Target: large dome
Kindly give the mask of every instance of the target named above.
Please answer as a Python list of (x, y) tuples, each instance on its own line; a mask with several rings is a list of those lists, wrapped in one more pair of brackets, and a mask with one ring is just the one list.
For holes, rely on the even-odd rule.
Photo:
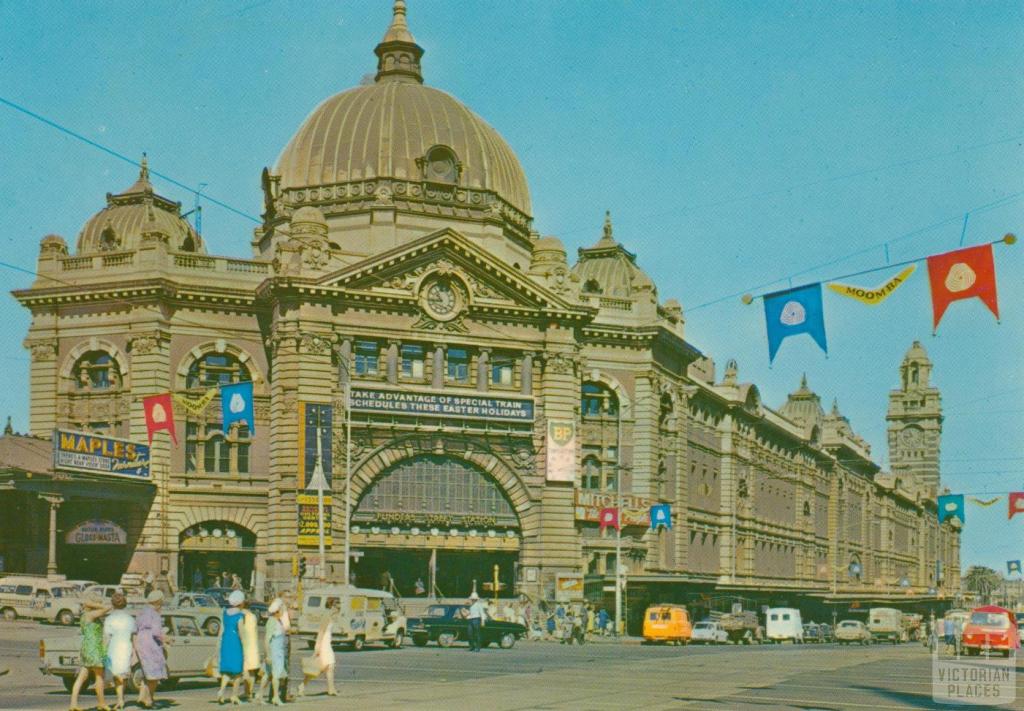
[(443, 92), (423, 85), (419, 62), (422, 52), (406, 27), (404, 2), (396, 3), (394, 21), (376, 51), (379, 59), (376, 83), (348, 90), (329, 98), (314, 110), (280, 155), (275, 169), (282, 189), (329, 185), (368, 178), (422, 179), (492, 191), (528, 216), (531, 208), (526, 177), (513, 151), (492, 127), (456, 99)]

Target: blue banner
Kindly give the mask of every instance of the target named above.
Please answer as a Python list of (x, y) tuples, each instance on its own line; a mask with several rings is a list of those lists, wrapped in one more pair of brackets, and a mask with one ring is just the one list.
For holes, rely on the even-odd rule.
[(220, 390), (222, 409), (222, 422), (223, 432), (227, 432), (231, 424), (238, 422), (246, 422), (251, 433), (255, 435), (255, 424), (253, 398), (253, 382), (242, 382), (228, 385), (222, 385)]
[(53, 464), (55, 470), (67, 470), (87, 473), (111, 475), (146, 480), (150, 479), (150, 448), (146, 445), (122, 439), (73, 431), (55, 430), (53, 434), (54, 455)]
[(938, 508), (937, 512), (939, 524), (947, 519), (955, 516), (961, 523), (965, 523), (964, 502), (964, 495), (942, 495), (938, 497), (937, 504)]
[(1011, 561), (1007, 561), (1007, 572), (1009, 576), (1015, 573), (1019, 575), (1022, 573), (1022, 566), (1020, 560), (1015, 560)]
[(651, 505), (650, 512), (651, 528), (656, 531), (660, 526), (664, 526), (668, 529), (672, 528), (670, 504), (666, 503)]
[(790, 336), (806, 333), (827, 353), (827, 347), (822, 302), (821, 283), (813, 284), (777, 292), (763, 296), (769, 349), (770, 362), (773, 361), (783, 340)]

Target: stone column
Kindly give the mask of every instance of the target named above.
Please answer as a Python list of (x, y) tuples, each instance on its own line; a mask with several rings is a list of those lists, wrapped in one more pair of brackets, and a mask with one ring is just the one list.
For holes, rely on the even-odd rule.
[(64, 501), (63, 497), (57, 494), (38, 494), (39, 498), (48, 503), (50, 507), (49, 514), (49, 536), (47, 574), (50, 577), (56, 576), (58, 572), (56, 546), (57, 548), (57, 515), (59, 507)]
[(431, 386), (436, 389), (441, 389), (444, 385), (445, 374), (444, 370), (445, 360), (444, 347), (439, 345), (435, 347), (433, 355), (433, 362)]
[(521, 394), (526, 395), (531, 395), (533, 390), (533, 367), (534, 353), (525, 353), (522, 360), (521, 377)]
[(387, 382), (393, 385), (398, 383), (398, 370), (399, 344), (395, 341), (390, 341), (387, 347), (386, 354), (386, 372)]
[(489, 355), (489, 349), (481, 349), (478, 356), (477, 365), (476, 389), (481, 392), (487, 392), (489, 383), (488, 375)]

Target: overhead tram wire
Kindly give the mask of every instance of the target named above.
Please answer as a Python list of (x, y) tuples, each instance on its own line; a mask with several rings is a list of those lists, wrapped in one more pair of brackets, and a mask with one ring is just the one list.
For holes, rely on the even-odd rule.
[[(758, 291), (767, 287), (846, 260), (939, 227), (954, 221), (958, 222), (971, 214), (977, 214), (1017, 199), (1024, 196), (1023, 190), (951, 217), (863, 249), (772, 281), (689, 308), (688, 312), (704, 308), (752, 291)], [(726, 199), (709, 205), (679, 208), (683, 210), (718, 206), (733, 201), (748, 199), (860, 176), (893, 168), (900, 167), (1023, 139), (1024, 133), (985, 143), (973, 145), (947, 152), (926, 156), (877, 167), (739, 197)], [(1, 103), (63, 133), (136, 167), (142, 167), (140, 162), (0, 95)], [(263, 219), (202, 192), (203, 197), (211, 203), (258, 224), (264, 224)], [(150, 174), (160, 178), (195, 195), (200, 195), (202, 187), (194, 187), (165, 174), (150, 169)], [(580, 232), (582, 228), (560, 233), (564, 235)], [(283, 235), (288, 236), (288, 231), (275, 226)]]

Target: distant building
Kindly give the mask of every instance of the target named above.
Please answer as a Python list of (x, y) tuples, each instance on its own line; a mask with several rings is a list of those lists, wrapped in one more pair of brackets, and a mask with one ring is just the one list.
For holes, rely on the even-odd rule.
[[(933, 470), (885, 477), (835, 403), (827, 414), (805, 380), (778, 411), (770, 408), (730, 360), (718, 380), (714, 362), (685, 339), (682, 305), (665, 298), (614, 234), (610, 216), (596, 242), (570, 264), (561, 240), (534, 232), (527, 181), (514, 153), (496, 131), (454, 98), (422, 84), (421, 55), (397, 1), (392, 25), (379, 45), (377, 81), (330, 97), (313, 112), (262, 179), (266, 209), (247, 258), (213, 256), (174, 203), (156, 194), (144, 166), (136, 182), (86, 222), (72, 253), (60, 236), (42, 238), (35, 284), (14, 294), (33, 316), (25, 346), (31, 352), (31, 436), (0, 437), (0, 507), (15, 514), (0, 520), (0, 547), (7, 569), (44, 571), (48, 563), (69, 577), (115, 580), (124, 573), (167, 568), (184, 586), (209, 584), (222, 571), (236, 572), (263, 592), (291, 585), (297, 555), (307, 558), (309, 574), (342, 580), (347, 535), (355, 580), (366, 585), (391, 584), (404, 595), (433, 570), (438, 593), (462, 596), (497, 575), (504, 588), (542, 597), (610, 594), (616, 563), (614, 530), (599, 530), (599, 512), (622, 501), (622, 554), (631, 611), (651, 600), (701, 600), (721, 595), (823, 606), (875, 600), (929, 604), (959, 585), (959, 535), (955, 525), (937, 525), (935, 500), (909, 481)], [(255, 426), (222, 427), (220, 400), (175, 407), (176, 447), (162, 431), (152, 443), (150, 476), (133, 479), (52, 464), (54, 429), (147, 440), (141, 398), (170, 391), (197, 401), (213, 387), (243, 381), (254, 382)], [(329, 487), (327, 561), (318, 566), (315, 493), (310, 484), (318, 459)], [(922, 460), (938, 462), (937, 394), (923, 391)], [(929, 382), (926, 357), (889, 415), (894, 427), (911, 428), (909, 397)], [(650, 506), (670, 504), (672, 529), (650, 530)], [(345, 480), (351, 481), (351, 527), (345, 530)], [(101, 440), (68, 440), (69, 447), (103, 447)], [(351, 449), (347, 445), (345, 415), (351, 414)]]
[(940, 478), (939, 456), (943, 417), (940, 391), (930, 383), (932, 365), (923, 346), (915, 340), (900, 367), (900, 387), (890, 392), (890, 404), (887, 416), (889, 457), (892, 473), (909, 489), (922, 492), (926, 497), (935, 498), (939, 490)]

